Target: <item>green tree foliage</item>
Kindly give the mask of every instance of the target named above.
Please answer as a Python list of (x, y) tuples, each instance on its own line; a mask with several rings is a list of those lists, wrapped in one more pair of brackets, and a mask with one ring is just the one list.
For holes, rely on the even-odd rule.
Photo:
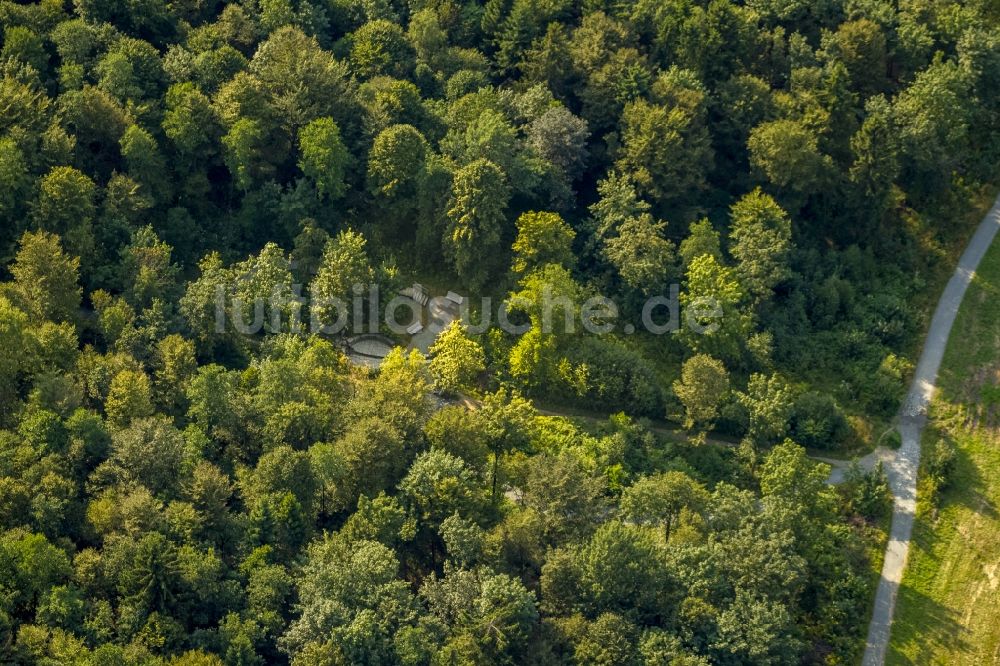
[(430, 578), (420, 587), (420, 595), (428, 604), (431, 615), (449, 626), (449, 636), (441, 652), (450, 656), (477, 654), (491, 660), (518, 659), (526, 655), (538, 617), (534, 595), (526, 589), (521, 581), (506, 574), (497, 574), (487, 569), (474, 570), (450, 569), (442, 579)]
[(964, 145), (968, 137), (969, 109), (965, 102), (968, 98), (968, 81), (956, 64), (939, 60), (917, 75), (912, 84), (897, 97), (894, 104), (894, 113), (901, 136), (904, 155), (915, 169), (939, 178), (947, 174), (954, 162), (954, 147)]
[(376, 418), (367, 418), (353, 424), (342, 437), (335, 442), (331, 448), (323, 447), (315, 450), (313, 454), (323, 457), (325, 481), (332, 484), (332, 501), (339, 507), (350, 506), (359, 493), (369, 495), (388, 488), (402, 476), (408, 462), (407, 453), (403, 433), (388, 423)]
[(885, 86), (885, 73), (888, 62), (886, 36), (881, 26), (867, 17), (841, 23), (835, 33), (825, 35), (823, 47), (827, 54), (843, 63), (850, 75), (853, 88), (866, 96), (880, 92)]
[(339, 128), (331, 118), (321, 118), (311, 122), (300, 131), (299, 138), (300, 159), (299, 167), (306, 176), (314, 181), (320, 193), (334, 199), (340, 199), (346, 191), (345, 178), (350, 155), (342, 141)]
[(345, 393), (342, 381), (345, 368), (345, 359), (333, 345), (317, 336), (307, 337), (290, 333), (267, 338), (265, 342), (264, 353), (254, 364), (252, 379), (244, 383), (254, 390), (248, 407), (260, 420), (253, 429), (256, 442), (262, 444), (265, 450), (285, 444), (303, 449), (318, 441), (326, 440), (333, 432), (341, 412), (339, 401), (343, 399)]
[(605, 238), (603, 252), (606, 259), (617, 271), (622, 280), (629, 288), (647, 296), (658, 294), (665, 289), (674, 259), (674, 244), (665, 238), (666, 223), (662, 221), (656, 222), (649, 213), (625, 220), (617, 229), (617, 235)]
[(6, 604), (6, 611), (16, 614), (23, 613), (31, 609), (51, 587), (67, 580), (72, 571), (67, 554), (52, 544), (43, 535), (14, 530), (7, 532), (0, 538), (0, 585), (12, 597)]
[(183, 436), (165, 417), (138, 417), (113, 434), (110, 454), (107, 461), (102, 464), (100, 473), (120, 482), (140, 484), (154, 494), (169, 497), (178, 490), (185, 471), (184, 467), (187, 455), (187, 446)]
[(697, 513), (703, 510), (708, 501), (708, 493), (704, 487), (682, 472), (667, 472), (660, 475), (642, 478), (627, 489), (622, 496), (621, 509), (627, 519), (637, 524), (651, 524), (663, 527), (665, 540), (669, 541), (672, 528), (685, 510)]
[(339, 316), (347, 317), (346, 307), (352, 302), (355, 285), (367, 286), (372, 281), (373, 273), (366, 250), (366, 239), (358, 233), (350, 230), (346, 230), (329, 240), (323, 254), (315, 279), (310, 284), (310, 294), (313, 300), (314, 311), (324, 324), (333, 324)]
[(510, 5), (505, 17), (495, 25), (496, 40), (499, 51), (497, 55), (498, 64), (504, 67), (512, 68), (517, 64), (521, 51), (529, 46), (532, 40), (543, 33), (546, 25), (551, 21), (556, 20), (567, 10), (567, 3), (559, 2), (543, 5), (517, 0)]
[(168, 191), (169, 183), (166, 164), (155, 138), (145, 129), (137, 125), (132, 125), (123, 133), (120, 143), (122, 155), (127, 165), (128, 173), (134, 180), (142, 185), (158, 198), (165, 197)]
[(816, 392), (806, 392), (796, 398), (791, 418), (791, 435), (795, 441), (807, 447), (836, 449), (844, 442), (850, 431), (846, 417), (838, 404), (831, 396)]
[(261, 150), (264, 134), (258, 122), (249, 118), (240, 118), (221, 139), (224, 152), (224, 159), (236, 184), (243, 190), (248, 190), (266, 168), (261, 165), (258, 156)]
[(12, 290), (27, 312), (40, 319), (56, 321), (72, 321), (77, 318), (81, 300), (81, 289), (78, 284), (79, 259), (69, 256), (64, 252), (58, 236), (41, 231), (37, 232), (26, 232), (20, 239), (18, 251), (11, 269), (14, 279)]
[(406, 38), (404, 31), (399, 25), (387, 20), (381, 19), (368, 22), (351, 35), (350, 61), (355, 71), (359, 76), (367, 78), (379, 75), (390, 75), (400, 78), (405, 77), (414, 57), (413, 50)]
[(159, 55), (154, 46), (144, 40), (125, 38), (118, 41), (97, 64), (98, 87), (122, 103), (134, 102), (161, 94), (164, 81), (163, 69)]
[(776, 497), (798, 506), (822, 505), (822, 498), (827, 493), (826, 479), (830, 468), (823, 463), (818, 464), (808, 459), (803, 448), (787, 439), (770, 451), (760, 470), (761, 491), (764, 497)]
[[(28, 169), (24, 154), (15, 141), (9, 138), (0, 139), (0, 196), (0, 217), (9, 228), (14, 229), (17, 213), (22, 204), (22, 197), (29, 182), (28, 177)], [(9, 243), (8, 233), (4, 233), (4, 241)]]
[(690, 428), (697, 426), (710, 428), (729, 392), (730, 380), (724, 365), (719, 361), (707, 355), (699, 354), (687, 359), (682, 366), (681, 378), (673, 384), (673, 390), (685, 408), (685, 427)]
[(429, 368), (438, 389), (449, 392), (455, 392), (471, 387), (485, 367), (485, 357), (481, 345), (468, 337), (459, 320), (454, 320), (437, 337), (429, 350), (430, 359)]
[(426, 141), (417, 129), (410, 125), (395, 125), (385, 129), (375, 139), (368, 161), (368, 182), (370, 190), (382, 196), (405, 199), (413, 197), (419, 184), (428, 150)]
[(417, 517), (421, 522), (438, 526), (449, 516), (456, 512), (463, 514), (475, 511), (480, 500), (479, 491), (474, 476), (462, 460), (443, 451), (432, 450), (421, 454), (415, 459), (405, 477), (400, 481), (399, 488), (405, 503), (416, 512)]
[(330, 536), (310, 546), (298, 590), (298, 618), (281, 638), (282, 648), (290, 653), (300, 653), (310, 648), (328, 647), (329, 653), (353, 662), (390, 661), (394, 656), (393, 636), (398, 628), (414, 621), (416, 617), (415, 601), (406, 582), (396, 578), (399, 565), (393, 552), (384, 545), (371, 541), (351, 542), (341, 536)]
[(42, 180), (39, 186), (39, 193), (33, 213), (34, 222), (38, 229), (58, 234), (63, 238), (69, 252), (74, 255), (86, 259), (92, 258), (94, 251), (93, 223), (95, 216), (95, 201), (97, 189), (93, 181), (83, 173), (71, 167), (55, 167)]
[(498, 489), (499, 471), (502, 457), (507, 454), (526, 449), (533, 429), (532, 422), (536, 412), (530, 403), (515, 392), (502, 389), (484, 397), (482, 408), (482, 420), (483, 432), (486, 445), (492, 455), (492, 463), (490, 476), (492, 497), (496, 500)]
[(578, 327), (582, 289), (566, 268), (555, 264), (548, 264), (524, 277), (520, 282), (521, 290), (508, 297), (508, 303), (514, 308), (525, 313), (530, 320), (530, 329), (519, 338), (509, 355), (511, 374), (529, 386), (536, 386), (552, 379), (557, 371), (559, 346), (568, 342)]
[(543, 159), (558, 169), (560, 174), (571, 183), (580, 176), (587, 163), (587, 143), (589, 136), (589, 129), (586, 121), (574, 115), (563, 106), (553, 106), (533, 120), (527, 128), (527, 143)]
[(674, 245), (665, 236), (666, 222), (654, 220), (649, 213), (650, 205), (639, 198), (632, 179), (612, 173), (597, 185), (601, 199), (590, 207), (597, 238), (601, 240), (601, 253), (605, 261), (614, 268), (627, 288), (640, 295), (649, 296), (660, 293), (665, 287), (674, 261)]
[(758, 189), (746, 195), (731, 208), (731, 252), (737, 261), (737, 270), (741, 283), (754, 299), (766, 300), (775, 286), (788, 276), (787, 256), (791, 248), (791, 222), (788, 216), (773, 199)]
[(0, 363), (0, 391), (3, 403), (0, 413), (5, 417), (14, 412), (17, 402), (20, 376), (30, 370), (32, 365), (33, 343), (28, 327), (28, 316), (21, 310), (13, 306), (7, 298), (0, 294), (0, 314), (3, 318), (0, 328), (0, 349), (3, 353)]
[(300, 223), (301, 232), (295, 239), (293, 248), (290, 254), (293, 272), (299, 282), (305, 283), (311, 280), (318, 270), (322, 257), (323, 252), (330, 238), (329, 234), (317, 224), (315, 219), (307, 218)]
[(765, 445), (781, 439), (787, 431), (788, 423), (793, 405), (793, 398), (791, 390), (783, 380), (775, 374), (769, 377), (761, 374), (755, 374), (750, 377), (746, 392), (737, 393), (737, 398), (749, 413), (749, 423), (748, 436), (755, 445)]
[(363, 386), (349, 406), (349, 413), (353, 416), (378, 416), (392, 424), (408, 439), (413, 439), (423, 426), (431, 412), (430, 391), (434, 383), (428, 371), (425, 357), (417, 349), (406, 353), (400, 348), (395, 348), (383, 360), (377, 380), (372, 384)]
[(205, 257), (198, 265), (200, 273), (198, 278), (189, 282), (184, 295), (179, 301), (179, 310), (198, 343), (204, 348), (210, 348), (225, 336), (227, 298), (232, 282), (231, 274), (225, 267), (220, 257), (216, 252)]
[(4, 45), (0, 53), (0, 58), (7, 60), (16, 60), (30, 66), (38, 72), (43, 72), (47, 69), (48, 56), (45, 50), (43, 42), (40, 36), (25, 26), (11, 26), (5, 33)]
[(127, 299), (133, 306), (140, 309), (148, 307), (157, 299), (164, 302), (172, 300), (175, 296), (179, 271), (177, 266), (171, 262), (173, 248), (158, 238), (152, 227), (147, 226), (139, 229), (133, 234), (132, 241), (124, 250), (124, 280)]
[(649, 204), (639, 198), (633, 181), (626, 175), (621, 175), (616, 172), (611, 172), (607, 178), (599, 183), (597, 190), (601, 199), (590, 207), (596, 229), (595, 234), (599, 237), (603, 237), (630, 220), (648, 212), (650, 208)]
[(426, 102), (421, 96), (421, 92), (414, 83), (386, 76), (381, 76), (372, 79), (361, 85), (358, 92), (359, 100), (364, 110), (364, 126), (367, 132), (373, 135), (395, 124), (410, 124), (424, 132), (438, 133), (439, 122), (428, 113)]
[(598, 516), (608, 509), (602, 496), (603, 488), (602, 480), (584, 466), (581, 460), (568, 451), (555, 455), (543, 455), (533, 458), (525, 476), (523, 492), (523, 505), (537, 516), (539, 534), (538, 538), (543, 548), (560, 543), (577, 540), (592, 534), (598, 524)]
[(510, 192), (505, 175), (498, 166), (481, 158), (456, 172), (451, 199), (447, 213), (449, 225), (445, 233), (444, 245), (446, 253), (459, 276), (474, 288), (482, 287), (488, 280), (490, 269), (500, 248), (505, 212), (509, 200)]
[(573, 259), (572, 244), (577, 233), (556, 213), (536, 212), (529, 212), (521, 215), (517, 221), (517, 237), (512, 248), (515, 256), (512, 269), (516, 274), (522, 274), (546, 264), (553, 263), (572, 268)]
[(249, 71), (275, 113), (281, 125), (290, 130), (306, 126), (311, 121), (326, 117), (332, 117), (346, 137), (352, 137), (357, 126), (355, 90), (346, 65), (321, 48), (315, 38), (308, 36), (295, 27), (284, 26), (271, 33), (266, 41), (260, 44), (249, 65)]
[(864, 196), (870, 200), (879, 214), (884, 211), (892, 186), (899, 174), (900, 168), (900, 149), (897, 131), (892, 118), (892, 108), (884, 96), (869, 98), (866, 106), (867, 116), (858, 131), (851, 139), (851, 146), (854, 157), (849, 173), (852, 182), (856, 184)]
[(745, 341), (749, 326), (748, 318), (742, 307), (744, 292), (734, 270), (721, 264), (713, 255), (700, 255), (689, 264), (686, 275), (686, 289), (681, 295), (683, 324), (676, 333), (692, 351), (718, 357), (725, 361), (738, 358), (740, 346)]
[(622, 148), (616, 163), (616, 169), (632, 176), (642, 191), (661, 205), (673, 204), (690, 200), (692, 192), (704, 187), (705, 175), (711, 163), (712, 152), (707, 131), (700, 116), (703, 112), (700, 100), (691, 99), (694, 95), (689, 94), (675, 100), (678, 104), (668, 106), (641, 101), (632, 102), (625, 107), (622, 117)]
[(234, 278), (232, 317), (239, 323), (262, 318), (263, 326), (270, 332), (279, 332), (288, 327), (293, 315), (298, 316), (299, 312), (293, 312), (292, 291), (292, 276), (289, 261), (282, 249), (273, 243), (267, 243), (258, 255), (235, 265), (231, 268)]
[(530, 194), (538, 184), (540, 165), (528, 154), (520, 150), (520, 142), (517, 130), (503, 112), (496, 108), (475, 108), (473, 104), (493, 101), (488, 99), (478, 99), (474, 96), (466, 98), (471, 108), (466, 109), (459, 105), (459, 109), (469, 114), (468, 118), (456, 118), (451, 129), (441, 142), (442, 151), (461, 165), (469, 167), (481, 160), (486, 160), (497, 166), (508, 177), (512, 192), (520, 194)]
[(684, 268), (688, 268), (693, 260), (704, 255), (708, 255), (715, 258), (717, 262), (721, 262), (723, 258), (719, 233), (714, 228), (710, 220), (705, 218), (692, 224), (689, 230), (689, 235), (680, 243), (679, 252)]
[(177, 334), (170, 334), (157, 343), (155, 362), (156, 368), (154, 383), (160, 403), (166, 406), (168, 410), (180, 408), (184, 401), (185, 392), (198, 368), (195, 344)]
[[(836, 489), (801, 447), (837, 449), (899, 407), (929, 270), (963, 235), (954, 223), (996, 174), (1000, 57), (996, 14), (983, 3), (865, 3), (511, 0), (261, 0), (253, 2), (0, 2), (0, 662), (22, 664), (443, 664), (447, 663), (778, 664), (854, 662), (874, 592), (870, 556), (881, 546), (888, 491), (883, 472), (852, 470)], [(435, 295), (460, 290), (489, 326), (475, 337), (452, 323), (425, 355), (394, 348), (376, 368), (352, 363), (331, 335), (356, 315), (371, 324), (383, 313), (380, 301), (353, 288), (378, 281), (384, 302), (415, 280)], [(930, 495), (946, 484), (955, 453), (946, 441), (927, 451)], [(692, 441), (664, 441), (637, 416), (684, 419)], [(510, 334), (479, 295), (503, 296), (509, 322), (528, 331)], [(663, 323), (677, 315), (674, 336), (642, 329), (643, 315)], [(704, 438), (712, 427), (745, 441), (731, 450)], [(669, 303), (673, 281), (681, 281), (679, 312)], [(585, 409), (582, 420), (552, 414)]]
[(170, 140), (182, 159), (193, 161), (207, 158), (213, 151), (213, 146), (218, 129), (215, 113), (208, 98), (193, 83), (182, 83), (171, 86), (166, 95), (167, 109), (163, 119), (162, 127), (165, 134)]
[(424, 63), (434, 69), (438, 69), (437, 65), (442, 64), (446, 59), (445, 51), (448, 47), (448, 36), (436, 11), (430, 7), (425, 7), (411, 14), (409, 25), (407, 29), (407, 38), (413, 46), (418, 62)]
[(587, 615), (595, 616), (607, 612), (627, 613), (638, 619), (652, 620), (669, 598), (670, 574), (650, 533), (641, 528), (612, 520), (605, 523), (580, 547), (569, 547), (564, 552), (552, 554), (542, 571), (542, 597), (545, 603), (552, 603), (563, 609), (581, 608)]
[(822, 154), (819, 149), (818, 137), (800, 122), (791, 120), (777, 120), (759, 125), (751, 131), (748, 143), (751, 166), (760, 172), (764, 179), (780, 190), (795, 192), (807, 195), (816, 193), (823, 187), (830, 164), (830, 158)]
[(105, 407), (108, 419), (114, 425), (124, 426), (134, 419), (151, 416), (154, 411), (152, 401), (152, 389), (148, 376), (143, 372), (124, 370), (114, 376), (111, 381)]

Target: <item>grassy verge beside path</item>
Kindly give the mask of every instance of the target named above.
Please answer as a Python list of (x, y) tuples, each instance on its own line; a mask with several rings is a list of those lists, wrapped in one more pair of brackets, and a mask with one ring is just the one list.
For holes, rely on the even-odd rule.
[[(979, 268), (954, 325), (938, 380), (939, 391), (923, 441), (924, 461), (918, 494), (919, 502), (907, 568), (900, 589), (887, 659), (887, 664), (1000, 664), (1000, 449), (1000, 245), (1000, 241), (992, 246)], [(928, 466), (940, 438), (955, 452), (952, 470), (936, 504), (929, 501), (931, 485)]]

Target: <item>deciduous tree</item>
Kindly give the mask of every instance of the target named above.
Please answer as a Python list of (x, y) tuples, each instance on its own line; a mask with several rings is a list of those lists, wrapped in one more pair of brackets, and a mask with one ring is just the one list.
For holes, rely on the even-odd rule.
[(351, 230), (344, 230), (328, 242), (315, 278), (310, 284), (311, 309), (324, 325), (331, 325), (341, 316), (346, 318), (348, 314), (346, 309), (351, 302), (354, 294), (353, 287), (358, 284), (363, 288), (370, 284), (374, 274), (366, 249), (366, 240), (362, 235)]
[[(431, 613), (448, 626), (452, 641), (444, 647), (443, 653), (455, 653), (457, 645), (465, 641), (473, 641), (484, 656), (495, 660), (514, 659), (525, 654), (538, 617), (534, 595), (518, 579), (483, 568), (477, 570), (447, 569), (443, 578), (432, 577), (421, 586), (420, 595), (428, 604)], [(469, 649), (463, 646), (462, 653)]]
[(749, 416), (749, 425), (748, 438), (757, 446), (767, 445), (781, 439), (787, 431), (788, 423), (794, 403), (792, 391), (782, 378), (776, 375), (752, 374), (746, 390), (737, 394), (738, 401), (747, 409)]
[(481, 372), (485, 369), (485, 357), (481, 345), (468, 337), (459, 320), (454, 320), (440, 333), (429, 349), (430, 360), (429, 369), (438, 388), (447, 392), (457, 392), (472, 386)]
[(616, 168), (634, 178), (637, 185), (660, 205), (674, 204), (691, 199), (692, 193), (704, 187), (706, 173), (713, 157), (707, 131), (690, 109), (652, 104), (643, 100), (638, 100), (627, 105), (622, 116), (622, 145), (616, 161)]
[(557, 213), (545, 212), (528, 212), (521, 215), (516, 223), (518, 233), (512, 249), (515, 255), (512, 270), (519, 275), (549, 263), (559, 264), (570, 269), (574, 262), (572, 246), (576, 233)]
[(98, 188), (90, 178), (75, 168), (63, 166), (54, 168), (42, 178), (39, 187), (39, 194), (33, 213), (34, 222), (37, 228), (60, 235), (67, 248), (72, 254), (85, 260), (92, 259), (94, 250), (93, 222), (95, 215), (95, 200)]
[(414, 57), (413, 49), (410, 45), (402, 28), (397, 24), (387, 20), (380, 19), (369, 22), (362, 26), (351, 35), (350, 61), (355, 71), (360, 77), (369, 78), (379, 75), (390, 75), (403, 79), (411, 68)]
[(704, 255), (709, 255), (715, 258), (717, 262), (722, 262), (723, 258), (719, 233), (714, 228), (710, 220), (705, 218), (692, 224), (689, 229), (689, 235), (680, 243), (679, 252), (685, 271), (694, 259)]
[(603, 245), (603, 254), (606, 259), (616, 270), (627, 287), (644, 296), (650, 296), (662, 293), (668, 282), (674, 261), (674, 244), (665, 238), (666, 222), (654, 220), (650, 214), (646, 213), (636, 217), (629, 218), (617, 227), (615, 235), (605, 237)]
[(415, 511), (419, 520), (435, 528), (448, 517), (456, 513), (466, 516), (475, 515), (479, 508), (480, 496), (478, 485), (472, 472), (461, 459), (441, 450), (431, 450), (417, 456), (406, 475), (400, 482), (399, 488), (405, 503)]
[(109, 391), (105, 404), (105, 408), (109, 422), (120, 427), (128, 425), (132, 420), (152, 416), (154, 412), (152, 401), (152, 388), (148, 377), (144, 372), (128, 370), (124, 370), (115, 375), (111, 382)]
[(369, 156), (368, 167), (368, 186), (373, 193), (389, 198), (406, 200), (415, 197), (429, 149), (426, 141), (417, 129), (410, 125), (393, 125), (382, 131), (376, 138)]
[(673, 389), (685, 408), (685, 427), (690, 428), (697, 426), (710, 428), (718, 413), (719, 408), (729, 393), (729, 377), (724, 365), (719, 361), (705, 354), (698, 354), (686, 360), (682, 367), (680, 380), (674, 382)]
[(335, 120), (349, 146), (358, 126), (356, 91), (348, 66), (320, 47), (316, 39), (291, 26), (284, 26), (271, 33), (267, 40), (260, 45), (250, 62), (249, 71), (260, 85), (282, 126), (294, 137), (294, 130), (320, 118), (330, 117)]
[(570, 184), (580, 176), (587, 162), (587, 141), (589, 137), (589, 129), (586, 121), (576, 116), (563, 106), (559, 105), (549, 109), (532, 121), (527, 129), (527, 144), (542, 158), (559, 169)]
[(168, 498), (178, 491), (185, 474), (184, 466), (188, 455), (184, 437), (166, 417), (158, 416), (133, 420), (113, 434), (110, 455), (97, 474), (107, 474), (111, 480), (126, 484), (133, 483), (140, 484), (156, 495)]
[(677, 471), (670, 471), (664, 473), (643, 477), (624, 491), (621, 502), (621, 509), (625, 518), (635, 523), (662, 526), (664, 533), (664, 540), (669, 541), (672, 527), (676, 525), (683, 509), (698, 513), (708, 504), (708, 492), (702, 485), (683, 472)]
[(345, 177), (350, 156), (342, 140), (339, 128), (332, 118), (318, 118), (307, 125), (299, 132), (299, 167), (306, 176), (314, 181), (320, 193), (334, 200), (341, 198), (346, 191)]
[(474, 288), (482, 287), (487, 281), (491, 267), (498, 255), (510, 192), (505, 175), (498, 166), (481, 158), (456, 172), (448, 212), (449, 226), (446, 232), (444, 242), (445, 251), (459, 276)]
[(748, 142), (751, 166), (765, 179), (781, 191), (797, 193), (806, 197), (821, 190), (832, 169), (831, 159), (821, 152), (816, 134), (799, 121), (784, 119), (760, 124), (751, 131)]
[(11, 269), (14, 279), (13, 290), (27, 311), (37, 318), (55, 321), (74, 321), (78, 317), (82, 291), (78, 283), (79, 258), (67, 256), (63, 250), (59, 239), (56, 235), (42, 231), (25, 233), (19, 241), (20, 246)]
[(751, 296), (759, 301), (768, 299), (774, 287), (789, 275), (788, 254), (791, 249), (791, 222), (788, 216), (771, 197), (758, 189), (746, 195), (731, 208), (731, 252), (738, 262), (736, 269), (742, 286)]
[(749, 334), (750, 320), (743, 306), (745, 293), (733, 269), (723, 265), (713, 255), (702, 255), (691, 261), (686, 272), (685, 290), (679, 295), (683, 311), (681, 315), (682, 320), (677, 334), (693, 352), (709, 354), (727, 361), (733, 361), (739, 358), (740, 349)]

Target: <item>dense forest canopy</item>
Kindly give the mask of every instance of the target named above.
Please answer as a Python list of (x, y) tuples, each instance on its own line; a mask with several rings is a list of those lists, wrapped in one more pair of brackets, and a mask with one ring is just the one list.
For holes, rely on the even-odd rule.
[[(870, 428), (897, 411), (927, 283), (979, 187), (996, 179), (1000, 141), (1000, 6), (988, 0), (707, 0), (145, 0), (1, 1), (0, 13), (0, 662), (23, 664), (838, 664), (856, 661), (873, 590), (872, 553), (881, 544), (888, 493), (882, 473), (853, 470), (835, 487), (803, 448), (844, 449), (870, 439)], [(290, 325), (297, 297), (352, 300), (355, 285), (378, 284), (387, 295), (414, 281), (509, 302), (524, 335), (449, 325), (425, 354), (396, 349), (374, 371), (348, 362), (340, 335), (310, 335)], [(576, 321), (587, 298), (609, 296), (627, 321), (638, 321), (648, 300), (673, 293), (684, 308), (710, 298), (725, 315), (707, 335), (685, 327), (665, 335), (543, 327), (545, 294), (560, 296)], [(248, 336), (230, 324), (253, 302), (265, 303), (266, 330)], [(541, 413), (535, 403), (591, 415), (574, 420)], [(383, 304), (365, 295), (360, 307), (379, 320)]]

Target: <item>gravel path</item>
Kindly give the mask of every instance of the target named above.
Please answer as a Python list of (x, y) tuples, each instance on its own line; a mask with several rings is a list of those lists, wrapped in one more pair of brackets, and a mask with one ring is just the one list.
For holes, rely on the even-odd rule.
[(926, 419), (927, 408), (934, 391), (936, 379), (952, 327), (965, 293), (979, 264), (1000, 228), (1000, 196), (978, 228), (965, 251), (937, 306), (900, 420), (899, 427), (903, 444), (894, 457), (886, 462), (885, 469), (894, 497), (891, 531), (868, 634), (863, 661), (864, 666), (880, 666), (884, 663), (898, 590), (907, 557), (916, 508), (916, 484), (920, 453), (920, 438)]
[[(892, 461), (896, 454), (894, 450), (884, 447), (878, 447), (874, 451), (856, 460), (863, 471), (872, 471), (880, 461), (885, 467)], [(848, 461), (820, 456), (810, 456), (814, 459), (830, 465), (831, 469), (827, 482), (832, 485), (844, 482), (851, 461)]]

